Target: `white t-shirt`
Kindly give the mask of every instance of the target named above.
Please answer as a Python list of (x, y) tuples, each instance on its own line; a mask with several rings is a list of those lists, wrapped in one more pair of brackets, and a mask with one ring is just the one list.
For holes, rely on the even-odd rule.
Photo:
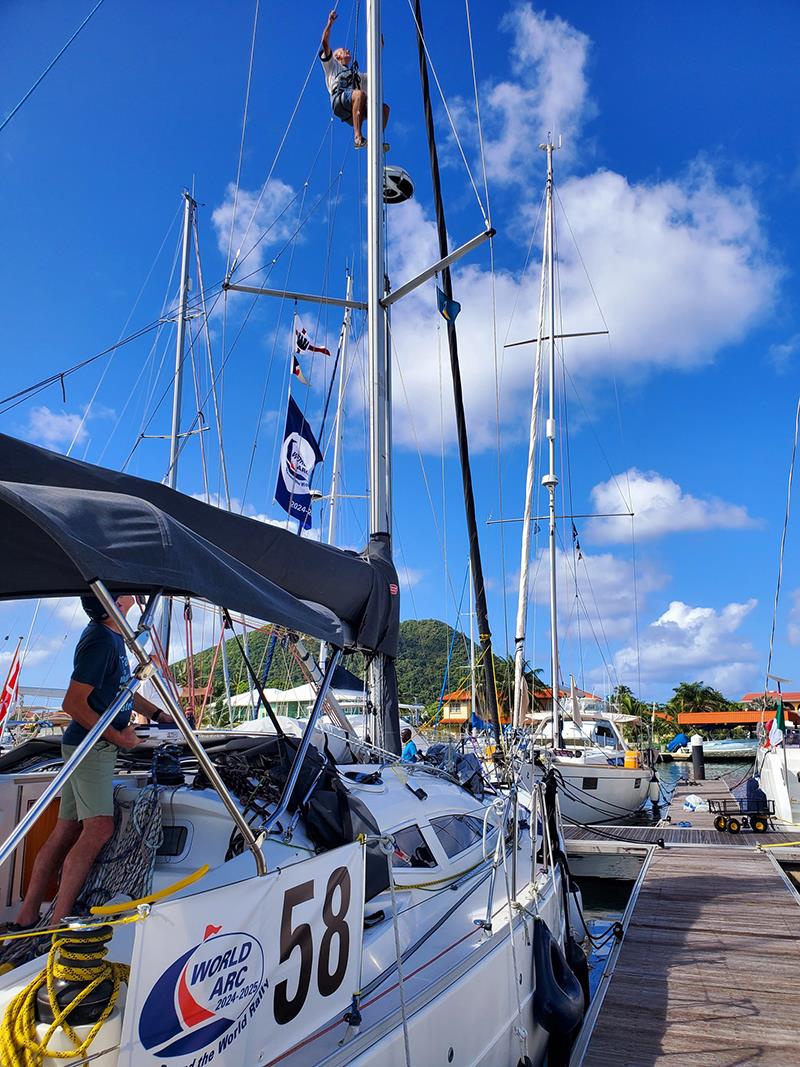
[[(333, 92), (339, 73), (346, 68), (335, 58), (331, 52), (325, 59), (320, 53), (320, 58), (329, 94)], [(359, 70), (360, 87), (366, 94), (367, 88), (367, 74)]]

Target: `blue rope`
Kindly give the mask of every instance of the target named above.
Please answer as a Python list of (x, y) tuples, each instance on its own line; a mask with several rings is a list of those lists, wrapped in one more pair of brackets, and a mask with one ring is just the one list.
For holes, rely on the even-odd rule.
[(448, 683), (450, 667), (456, 638), (458, 634), (464, 595), (469, 577), (469, 567), (467, 567), (459, 601), (456, 618), (456, 624), (454, 628), (449, 648), (437, 710), (434, 722), (434, 729), (438, 728), (438, 723), (443, 705), (444, 697)]

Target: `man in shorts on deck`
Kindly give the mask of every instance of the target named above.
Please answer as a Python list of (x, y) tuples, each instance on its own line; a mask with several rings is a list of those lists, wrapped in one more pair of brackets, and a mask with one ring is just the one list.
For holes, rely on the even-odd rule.
[[(362, 133), (363, 123), (367, 114), (367, 75), (359, 71), (349, 50), (345, 47), (338, 48), (332, 52), (329, 39), (332, 26), (337, 17), (336, 11), (332, 10), (329, 14), (327, 22), (322, 35), (319, 56), (323, 69), (334, 115), (342, 121), (353, 126), (355, 148), (364, 148), (367, 142)], [(383, 108), (383, 129), (387, 125), (390, 107), (384, 103)], [(388, 151), (388, 145), (384, 145), (384, 151)]]
[[(137, 693), (123, 707), (62, 788), (58, 822), (36, 857), (27, 891), (16, 923), (7, 924), (7, 933), (32, 928), (39, 923), (41, 906), (51, 879), (60, 869), (61, 875), (52, 921), (55, 926), (70, 912), (98, 854), (114, 832), (113, 778), (118, 750), (134, 749), (139, 739), (130, 722), (133, 709), (154, 721), (166, 714)], [(63, 735), (62, 754), (66, 761), (131, 677), (124, 641), (115, 624), (95, 596), (80, 598), (90, 621), (82, 633), (75, 650), (73, 673), (63, 701), (63, 709), (72, 719)], [(135, 600), (130, 596), (119, 596), (116, 603), (126, 615)]]

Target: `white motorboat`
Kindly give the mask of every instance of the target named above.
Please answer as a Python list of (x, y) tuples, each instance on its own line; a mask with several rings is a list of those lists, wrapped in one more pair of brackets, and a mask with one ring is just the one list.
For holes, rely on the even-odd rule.
[[(705, 761), (751, 761), (755, 758), (759, 745), (757, 739), (731, 739), (704, 740), (702, 746)], [(692, 760), (691, 746), (685, 745), (679, 747), (669, 754), (674, 761)]]

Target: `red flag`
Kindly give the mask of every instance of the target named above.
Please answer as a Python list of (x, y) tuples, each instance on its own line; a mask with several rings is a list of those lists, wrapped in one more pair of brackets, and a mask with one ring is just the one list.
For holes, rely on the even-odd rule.
[(306, 332), (305, 328), (295, 330), (297, 351), (304, 351), (322, 354), (330, 356), (330, 349), (312, 344)]
[(19, 645), (15, 651), (4, 687), (0, 696), (0, 723), (4, 720), (9, 710), (16, 702), (18, 698), (20, 666)]

